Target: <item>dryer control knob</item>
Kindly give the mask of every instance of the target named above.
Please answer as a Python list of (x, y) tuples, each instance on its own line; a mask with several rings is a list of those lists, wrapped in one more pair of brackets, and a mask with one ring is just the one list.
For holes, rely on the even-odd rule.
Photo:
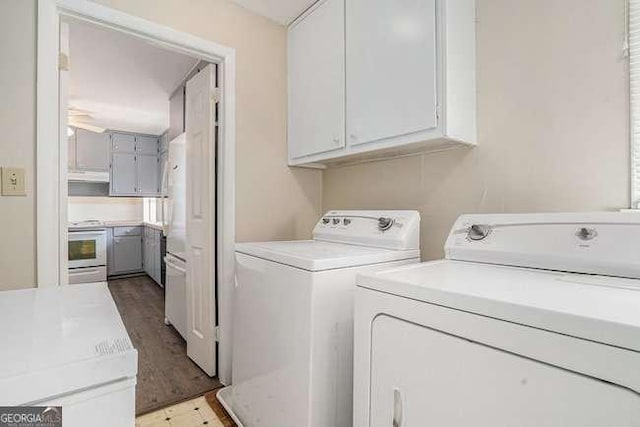
[(475, 241), (479, 241), (485, 239), (489, 235), (491, 231), (491, 227), (489, 225), (479, 224), (474, 224), (469, 227), (467, 232), (467, 236), (470, 240)]
[(391, 228), (394, 223), (394, 219), (387, 217), (380, 217), (378, 220), (378, 226), (379, 230), (384, 231), (385, 231)]

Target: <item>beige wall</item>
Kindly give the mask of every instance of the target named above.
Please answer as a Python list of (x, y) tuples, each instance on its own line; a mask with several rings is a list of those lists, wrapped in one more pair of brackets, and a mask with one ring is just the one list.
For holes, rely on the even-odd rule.
[[(236, 179), (237, 237), (238, 241), (307, 238), (321, 210), (321, 172), (287, 168), (286, 148), (286, 29), (225, 0), (99, 0), (99, 2), (126, 12), (236, 49), (237, 69), (236, 129), (237, 145)], [(34, 286), (35, 280), (35, 219), (34, 215), (35, 117), (35, 0), (1, 0), (0, 5), (0, 81), (3, 97), (0, 130), (3, 137), (0, 147), (0, 165), (23, 166), (28, 169), (29, 198), (0, 198), (0, 289)]]
[(3, 98), (0, 108), (0, 166), (26, 167), (27, 197), (0, 197), (0, 290), (17, 288), (32, 287), (35, 281), (35, 138), (35, 27), (36, 11), (34, 2), (21, 0), (2, 0), (0, 5), (0, 92)]
[(629, 172), (627, 68), (621, 52), (624, 30), (624, 0), (573, 0), (551, 1), (529, 0), (478, 0), (478, 82), (479, 142), (477, 148), (386, 161), (330, 170), (323, 174), (323, 204), (325, 209), (352, 208), (418, 209), (422, 216), (422, 247), (424, 260), (442, 257), (445, 238), (456, 217), (464, 212), (525, 212), (607, 210), (629, 207)]
[(236, 121), (237, 153), (236, 191), (237, 241), (307, 238), (321, 212), (321, 171), (287, 168), (286, 123), (287, 109), (286, 88), (286, 28), (252, 13), (227, 0), (95, 0), (98, 2), (157, 23), (235, 48), (237, 72), (236, 76), (237, 116)]

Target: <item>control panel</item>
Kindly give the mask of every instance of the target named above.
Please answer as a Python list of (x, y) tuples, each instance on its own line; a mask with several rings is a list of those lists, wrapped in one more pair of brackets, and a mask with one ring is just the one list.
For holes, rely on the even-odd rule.
[(640, 278), (640, 214), (629, 212), (598, 212), (592, 213), (501, 214), (462, 215), (455, 223), (445, 244), (445, 252), (448, 259), (583, 273)]
[(386, 210), (384, 211), (328, 211), (318, 222), (313, 233), (314, 239), (328, 241), (401, 250), (410, 250), (419, 249), (420, 233), (420, 217), (418, 211), (394, 210)]

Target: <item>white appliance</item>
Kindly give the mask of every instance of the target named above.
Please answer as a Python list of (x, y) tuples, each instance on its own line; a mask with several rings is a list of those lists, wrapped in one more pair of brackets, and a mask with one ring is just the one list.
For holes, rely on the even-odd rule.
[(137, 370), (137, 352), (133, 347), (106, 284), (102, 283), (57, 287), (0, 292), (0, 334), (3, 344), (0, 353), (0, 406), (34, 405), (43, 406), (62, 406), (63, 426), (68, 427), (84, 427), (88, 425), (99, 427), (133, 427), (135, 422), (135, 390)]
[(186, 253), (186, 135), (184, 133), (170, 141), (163, 183), (164, 193), (166, 197), (162, 199), (162, 213), (163, 231), (166, 237), (166, 251), (165, 262), (166, 268), (165, 291), (165, 323), (173, 325), (182, 337), (186, 339), (187, 321), (186, 292), (186, 270), (187, 266)]
[(234, 307), (233, 350), (233, 385), (220, 391), (218, 397), (239, 425), (274, 427), (350, 427), (352, 418), (352, 380), (353, 300), (356, 273), (419, 262), (420, 217), (416, 211), (330, 211), (318, 222), (313, 232), (313, 240), (237, 244), (236, 249), (236, 283)]
[(535, 427), (543, 426), (618, 427), (637, 426), (640, 413), (640, 214), (584, 213), (570, 214), (469, 215), (458, 218), (445, 245), (447, 259), (357, 276), (355, 331), (354, 427), (403, 426), (491, 427), (504, 426)]
[(68, 268), (69, 284), (87, 283), (94, 282), (102, 282), (106, 281), (107, 275), (107, 254), (106, 231), (105, 225), (101, 222), (96, 220), (69, 223), (68, 240)]

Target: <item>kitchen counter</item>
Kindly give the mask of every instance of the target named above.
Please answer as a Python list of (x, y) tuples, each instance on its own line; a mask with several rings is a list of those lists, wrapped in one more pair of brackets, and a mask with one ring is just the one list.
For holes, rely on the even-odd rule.
[[(138, 220), (116, 220), (112, 221), (103, 221), (104, 227), (125, 227), (142, 226), (146, 226), (158, 230), (162, 230), (162, 224), (159, 222), (150, 222)], [(68, 226), (70, 230), (83, 230), (96, 229), (96, 225), (76, 225), (72, 226)]]

